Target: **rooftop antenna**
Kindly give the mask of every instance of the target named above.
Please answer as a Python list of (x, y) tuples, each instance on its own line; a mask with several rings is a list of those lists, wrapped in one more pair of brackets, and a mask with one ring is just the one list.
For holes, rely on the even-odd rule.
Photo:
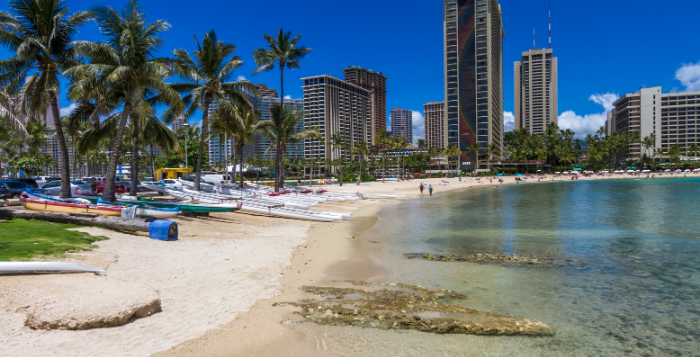
[(551, 49), (551, 3), (549, 3), (549, 49)]
[(537, 49), (536, 48), (535, 37), (535, 22), (533, 22), (533, 50)]

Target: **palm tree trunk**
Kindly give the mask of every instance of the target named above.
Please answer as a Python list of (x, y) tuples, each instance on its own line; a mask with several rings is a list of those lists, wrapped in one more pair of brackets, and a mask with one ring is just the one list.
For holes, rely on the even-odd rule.
[(311, 164), (310, 182), (310, 186), (313, 186), (313, 182), (314, 168), (314, 163), (315, 159), (312, 153)]
[(281, 92), (280, 99), (280, 116), (277, 129), (276, 152), (275, 175), (276, 173), (275, 192), (279, 192), (279, 190), (282, 186), (282, 182), (281, 165), (282, 161), (281, 150), (281, 142), (284, 112), (285, 111), (284, 102), (284, 65), (280, 63), (280, 78), (281, 82), (280, 88)]
[(138, 120), (132, 117), (133, 127), (133, 133), (131, 163), (131, 170), (130, 179), (131, 183), (129, 193), (130, 196), (137, 196), (138, 175), (139, 155), (139, 126)]
[(72, 146), (73, 166), (73, 175), (77, 177), (77, 159), (75, 145), (75, 137), (73, 134), (71, 137), (72, 142)]
[(243, 145), (240, 145), (239, 154), (239, 160), (240, 164), (239, 173), (239, 189), (243, 189), (244, 185), (243, 176)]
[(103, 195), (103, 199), (109, 202), (115, 202), (116, 198), (114, 189), (117, 165), (119, 157), (122, 141), (132, 106), (131, 102), (125, 102), (119, 125), (114, 141), (110, 156), (105, 179), (105, 183)]
[(224, 172), (225, 184), (228, 185), (228, 154), (228, 147), (227, 136), (225, 133), (224, 140)]
[(155, 169), (154, 150), (154, 146), (152, 141), (151, 143), (150, 161), (151, 163), (151, 174), (154, 179), (155, 179)]
[(202, 168), (202, 164), (204, 148), (204, 142), (208, 135), (208, 121), (209, 109), (211, 104), (212, 98), (210, 94), (206, 94), (204, 100), (204, 106), (202, 120), (202, 126), (201, 133), (200, 137), (199, 150), (197, 158), (197, 163), (195, 175), (194, 188), (195, 191), (200, 191), (200, 184)]
[[(361, 182), (362, 172), (362, 161), (360, 161), (360, 171), (359, 171), (360, 173), (358, 178), (357, 185), (359, 186)], [(362, 160), (362, 158), (359, 159)]]
[(60, 120), (60, 114), (58, 104), (58, 98), (57, 94), (51, 94), (51, 107), (57, 139), (59, 146), (59, 151), (61, 171), (60, 173), (61, 177), (61, 189), (60, 198), (71, 198), (70, 175), (69, 157), (68, 156), (62, 124)]
[(340, 169), (340, 185), (342, 188), (343, 182), (343, 169), (342, 148), (341, 151), (341, 156), (339, 156), (339, 160), (338, 158)]

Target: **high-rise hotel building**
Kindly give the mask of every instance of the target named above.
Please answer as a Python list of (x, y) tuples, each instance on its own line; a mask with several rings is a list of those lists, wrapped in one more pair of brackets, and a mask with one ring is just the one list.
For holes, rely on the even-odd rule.
[(445, 110), (445, 102), (432, 102), (424, 104), (424, 114), (425, 138), (428, 148), (435, 148), (442, 149), (446, 148), (445, 141), (445, 118), (444, 114)]
[[(305, 158), (329, 159), (337, 159), (341, 154), (343, 158), (349, 159), (351, 150), (361, 141), (370, 142), (372, 130), (372, 113), (371, 94), (368, 90), (327, 75), (302, 78), (303, 84), (305, 118), (304, 123), (305, 130), (315, 127), (323, 134), (324, 142), (309, 139), (305, 140)], [(340, 132), (347, 149), (333, 149), (330, 144), (332, 135)]]
[[(264, 159), (276, 159), (276, 141), (271, 139), (264, 135), (255, 135), (255, 156), (260, 156)], [(259, 113), (259, 118), (261, 121), (268, 122), (272, 121), (272, 107), (281, 105), (281, 99), (276, 97), (262, 97), (256, 100), (256, 109)], [(304, 158), (304, 142), (287, 145), (285, 157), (289, 159), (293, 159)], [(288, 98), (283, 101), (286, 109), (296, 115), (303, 110), (304, 99), (290, 99)], [(296, 134), (304, 129), (304, 118), (297, 123), (294, 133)]]
[(653, 87), (651, 88), (642, 88), (637, 92), (625, 95), (615, 101), (611, 119), (608, 127), (612, 128), (613, 133), (619, 131), (639, 132), (640, 139), (654, 135), (656, 139), (654, 146), (646, 149), (639, 143), (630, 144), (627, 158), (638, 159), (645, 153), (651, 156), (652, 150), (659, 149), (666, 152), (673, 146), (677, 145), (681, 148), (681, 152), (686, 152), (692, 144), (700, 144), (700, 91), (680, 93), (661, 93), (661, 87)]
[(343, 70), (344, 74), (344, 78), (347, 83), (353, 84), (362, 87), (370, 92), (372, 109), (371, 128), (371, 139), (373, 143), (381, 131), (386, 130), (386, 114), (387, 110), (386, 103), (386, 97), (387, 89), (386, 82), (387, 78), (382, 73), (356, 66), (350, 66)]
[(390, 114), (390, 117), (392, 133), (394, 136), (401, 137), (405, 138), (408, 142), (412, 144), (413, 139), (412, 128), (412, 111), (410, 110), (399, 108), (393, 108)]
[[(446, 142), (458, 144), (463, 152), (473, 143), (478, 142), (484, 149), (493, 142), (502, 147), (504, 126), (503, 121), (503, 58), (502, 53), (504, 33), (501, 8), (497, 0), (444, 0), (445, 62), (446, 85), (445, 92), (446, 103), (445, 108), (447, 124), (445, 130)], [(479, 155), (480, 170), (487, 170), (485, 149)], [(473, 154), (462, 155), (461, 162), (463, 166), (467, 160), (473, 164), (476, 160)]]
[(535, 49), (522, 53), (521, 61), (514, 62), (515, 130), (526, 129), (532, 134), (542, 135), (550, 124), (556, 124), (558, 116), (557, 58), (553, 56), (553, 49)]

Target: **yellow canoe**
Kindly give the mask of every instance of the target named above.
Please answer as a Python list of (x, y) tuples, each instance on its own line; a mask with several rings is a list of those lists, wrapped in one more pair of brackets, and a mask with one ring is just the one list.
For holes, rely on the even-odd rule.
[(64, 213), (92, 213), (107, 216), (112, 216), (121, 217), (121, 207), (105, 207), (58, 202), (41, 201), (29, 199), (22, 197), (20, 199), (21, 204), (27, 209), (31, 210), (51, 212)]

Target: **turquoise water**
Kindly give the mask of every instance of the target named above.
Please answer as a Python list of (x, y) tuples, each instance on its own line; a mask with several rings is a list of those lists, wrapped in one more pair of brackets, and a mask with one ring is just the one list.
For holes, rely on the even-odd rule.
[[(384, 210), (380, 214), (381, 221), (362, 237), (379, 246), (375, 258), (390, 271), (384, 280), (453, 290), (466, 294), (467, 300), (453, 302), (480, 310), (524, 316), (549, 324), (557, 334), (552, 337), (491, 337), (477, 336), (443, 337), (426, 334), (396, 334), (396, 341), (386, 340), (384, 344), (400, 347), (414, 344), (428, 351), (442, 351), (438, 355), (470, 350), (489, 355), (516, 355), (523, 356), (557, 355), (700, 356), (700, 179), (617, 181), (606, 180), (505, 186), (497, 189), (486, 187), (413, 200)], [(496, 263), (436, 262), (403, 259), (405, 253), (436, 253), (449, 254), (506, 253), (559, 259), (571, 263), (560, 267), (541, 267), (506, 265)]]

